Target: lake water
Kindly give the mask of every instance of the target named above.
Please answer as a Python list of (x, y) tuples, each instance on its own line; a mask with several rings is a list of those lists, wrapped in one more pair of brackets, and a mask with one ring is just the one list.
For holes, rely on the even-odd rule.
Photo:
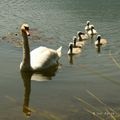
[[(25, 113), (29, 115), (29, 109), (31, 108), (31, 114), (29, 118), (31, 120), (92, 120), (95, 118), (89, 113), (84, 109), (88, 109), (92, 112), (98, 113), (98, 115), (103, 114), (106, 107), (96, 100), (95, 96), (101, 100), (107, 105), (112, 108), (119, 113), (120, 99), (120, 48), (120, 0), (65, 0), (18, 0), (20, 1), (12, 0), (5, 0), (0, 2), (0, 63), (0, 120), (22, 120), (26, 119)], [(31, 49), (35, 48), (42, 45), (55, 49), (62, 45), (63, 47), (62, 52), (62, 56), (60, 60), (60, 66), (56, 69), (47, 73), (41, 74), (32, 75), (29, 73), (25, 73), (21, 74), (19, 70), (19, 65), (21, 61), (22, 57), (22, 47), (16, 47), (17, 42), (21, 39), (20, 30), (20, 25), (23, 23), (28, 23), (34, 35), (33, 37), (30, 37), (30, 43)], [(71, 42), (74, 35), (76, 35), (77, 31), (83, 31), (87, 20), (94, 24), (95, 28), (102, 37), (108, 39), (108, 44), (101, 48), (101, 52), (99, 54), (94, 46), (94, 41), (96, 40), (96, 36), (93, 38), (88, 40), (83, 48), (82, 53), (71, 58), (67, 55), (68, 47), (69, 42)], [(95, 107), (100, 110), (98, 111), (85, 104), (84, 101)], [(84, 102), (79, 100), (80, 97)], [(34, 81), (36, 77), (38, 81)], [(26, 105), (29, 108), (25, 108)], [(96, 96), (90, 95), (92, 94)]]

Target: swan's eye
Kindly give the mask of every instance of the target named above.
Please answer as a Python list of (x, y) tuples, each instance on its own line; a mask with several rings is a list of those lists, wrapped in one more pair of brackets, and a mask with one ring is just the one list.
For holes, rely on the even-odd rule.
[(29, 31), (29, 27), (25, 27), (26, 30)]

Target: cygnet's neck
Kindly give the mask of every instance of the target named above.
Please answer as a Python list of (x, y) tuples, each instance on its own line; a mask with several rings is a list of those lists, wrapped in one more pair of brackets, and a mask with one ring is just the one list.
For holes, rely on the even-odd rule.
[(78, 37), (79, 41), (82, 41), (81, 33)]
[(73, 46), (76, 47), (76, 40), (73, 40)]
[(100, 44), (100, 37), (98, 40), (98, 44)]
[(71, 44), (69, 50), (70, 48), (70, 54), (72, 54), (73, 50), (73, 46)]

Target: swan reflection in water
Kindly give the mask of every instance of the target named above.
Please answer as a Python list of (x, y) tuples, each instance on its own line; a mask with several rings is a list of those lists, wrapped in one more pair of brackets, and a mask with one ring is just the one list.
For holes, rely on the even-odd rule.
[(31, 89), (31, 80), (40, 81), (46, 81), (51, 80), (53, 76), (55, 76), (56, 73), (58, 69), (59, 65), (55, 66), (41, 72), (34, 73), (29, 71), (20, 71), (22, 79), (23, 79), (24, 89), (24, 96), (23, 107), (23, 111), (27, 117), (31, 116), (31, 113), (32, 111), (29, 106), (30, 97)]

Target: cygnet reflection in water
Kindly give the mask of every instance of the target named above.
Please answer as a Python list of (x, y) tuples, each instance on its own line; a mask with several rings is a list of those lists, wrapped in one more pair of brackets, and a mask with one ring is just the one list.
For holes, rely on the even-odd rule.
[(80, 54), (76, 55), (68, 55), (68, 58), (69, 64), (73, 65), (76, 64), (76, 60), (80, 57)]
[(68, 57), (70, 65), (71, 64), (73, 64), (73, 55), (69, 55)]
[(96, 47), (97, 53), (101, 53), (101, 46), (100, 45)]
[(41, 72), (34, 73), (30, 71), (20, 71), (22, 79), (23, 79), (24, 89), (24, 94), (23, 109), (23, 113), (28, 117), (32, 116), (31, 115), (31, 112), (34, 111), (34, 110), (29, 107), (30, 98), (31, 88), (31, 80), (40, 81), (44, 81), (51, 80), (53, 76), (55, 76), (56, 71), (58, 70), (58, 66), (53, 66), (55, 67), (52, 67), (48, 69)]

